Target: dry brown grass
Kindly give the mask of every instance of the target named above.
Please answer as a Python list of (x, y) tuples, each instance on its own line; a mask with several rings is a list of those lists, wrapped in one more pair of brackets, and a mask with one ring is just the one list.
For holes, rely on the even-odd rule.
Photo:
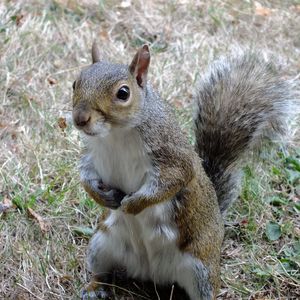
[[(299, 77), (300, 67), (300, 0), (274, 1), (260, 1), (262, 9), (253, 1), (222, 0), (138, 1), (81, 1), (80, 5), (73, 0), (47, 1), (0, 1), (0, 200), (12, 201), (15, 207), (0, 215), (0, 299), (77, 299), (81, 288), (88, 278), (84, 262), (87, 240), (74, 226), (94, 227), (101, 210), (84, 193), (78, 183), (79, 179), (76, 167), (80, 149), (80, 140), (70, 121), (72, 83), (79, 70), (90, 63), (90, 48), (95, 37), (99, 42), (103, 57), (118, 62), (129, 62), (136, 48), (144, 42), (151, 43), (152, 61), (149, 77), (165, 99), (173, 103), (177, 109), (184, 129), (189, 129), (189, 113), (194, 83), (207, 64), (216, 56), (236, 45), (247, 45), (254, 48), (262, 48), (275, 53), (287, 67), (287, 77)], [(222, 270), (223, 284), (220, 299), (280, 299), (295, 298), (300, 295), (300, 285), (299, 270), (291, 274), (274, 268), (265, 275), (260, 274), (269, 266), (278, 266), (278, 255), (299, 239), (299, 216), (283, 210), (282, 217), (285, 227), (285, 237), (273, 243), (265, 240), (264, 231), (267, 220), (272, 220), (271, 208), (261, 200), (276, 188), (282, 192), (282, 185), (275, 181), (270, 184), (271, 176), (267, 171), (272, 167), (266, 163), (259, 177), (247, 176), (242, 201), (233, 209), (229, 220), (239, 223), (248, 215), (247, 226), (231, 227), (232, 231), (224, 243)], [(50, 226), (48, 231), (43, 233), (35, 219), (29, 218), (28, 207), (34, 209)], [(63, 131), (58, 125), (58, 118), (62, 116), (67, 119), (67, 127)], [(286, 190), (287, 197), (300, 197)]]

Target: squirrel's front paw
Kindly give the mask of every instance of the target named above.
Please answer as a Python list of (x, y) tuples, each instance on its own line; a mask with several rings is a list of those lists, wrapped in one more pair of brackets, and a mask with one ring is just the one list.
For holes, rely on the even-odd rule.
[(125, 213), (129, 214), (133, 214), (135, 215), (139, 213), (145, 208), (142, 204), (142, 201), (133, 195), (127, 195), (129, 196), (125, 196), (121, 202), (121, 210)]
[(97, 191), (100, 196), (104, 201), (104, 206), (105, 206), (112, 209), (116, 209), (121, 206), (121, 203), (122, 199), (127, 195), (118, 189), (112, 188), (106, 185), (104, 187), (102, 183), (101, 182), (98, 186), (98, 191)]
[(86, 190), (90, 195), (93, 199), (101, 205), (107, 207), (111, 209), (117, 209), (121, 204), (122, 199), (126, 196), (126, 194), (120, 190), (109, 186), (104, 184), (101, 180), (91, 180), (88, 185), (84, 184)]

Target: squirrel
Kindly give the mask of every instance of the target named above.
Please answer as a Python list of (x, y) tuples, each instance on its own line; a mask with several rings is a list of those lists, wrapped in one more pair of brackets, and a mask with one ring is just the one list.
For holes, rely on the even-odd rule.
[(229, 206), (238, 196), (242, 168), (245, 164), (245, 157), (266, 138), (273, 139), (284, 136), (287, 129), (287, 122), (295, 106), (295, 92), (291, 82), (280, 77), (274, 66), (261, 55), (248, 51), (233, 56), (223, 57), (212, 64), (197, 86), (195, 94), (196, 111), (194, 120), (196, 144), (192, 146), (178, 124), (171, 108), (159, 95), (146, 79), (150, 62), (150, 53), (148, 45), (141, 46), (129, 65), (112, 63), (101, 59), (95, 42), (92, 48), (92, 64), (81, 72), (73, 85), (73, 119), (75, 127), (82, 133), (84, 148), (79, 167), (81, 181), (86, 192), (104, 208), (98, 227), (89, 244), (87, 259), (88, 270), (93, 274), (90, 283), (82, 293), (82, 299), (95, 299), (108, 297), (100, 282), (116, 266), (126, 267), (128, 276), (161, 284), (176, 283), (186, 291), (191, 300), (216, 299), (220, 285), (220, 258), (224, 232), (223, 218)]

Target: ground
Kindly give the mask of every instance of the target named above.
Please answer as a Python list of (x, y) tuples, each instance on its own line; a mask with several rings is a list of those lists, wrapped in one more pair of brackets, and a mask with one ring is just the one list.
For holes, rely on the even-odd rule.
[[(89, 277), (85, 264), (85, 254), (88, 241), (102, 209), (88, 198), (79, 183), (77, 164), (80, 153), (80, 138), (71, 123), (71, 106), (72, 83), (80, 70), (91, 63), (90, 50), (94, 39), (98, 40), (102, 57), (117, 62), (129, 63), (136, 49), (145, 42), (151, 45), (152, 58), (149, 77), (164, 99), (174, 105), (183, 129), (190, 134), (192, 96), (195, 83), (208, 64), (217, 56), (237, 46), (245, 46), (262, 49), (276, 56), (286, 78), (299, 80), (300, 70), (300, 0), (272, 1), (202, 0), (156, 1), (100, 1), (86, 0), (78, 2), (70, 0), (48, 1), (0, 1), (0, 239), (0, 299), (78, 299), (81, 289)], [(300, 178), (299, 142), (297, 138), (288, 146), (274, 145), (273, 150), (260, 153), (262, 164), (250, 164), (244, 169), (245, 177), (240, 199), (229, 212), (222, 255), (222, 286), (219, 299), (295, 299), (300, 297), (300, 230), (299, 226), (300, 198)], [(135, 290), (114, 286), (113, 290), (119, 299), (159, 299), (158, 295), (148, 296), (137, 282)], [(167, 295), (160, 299), (173, 299), (169, 288)]]

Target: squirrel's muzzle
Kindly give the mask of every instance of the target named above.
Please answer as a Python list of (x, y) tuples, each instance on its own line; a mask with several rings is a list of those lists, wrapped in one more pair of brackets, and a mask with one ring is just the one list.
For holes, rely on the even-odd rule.
[(91, 119), (91, 113), (87, 111), (79, 110), (73, 112), (73, 119), (75, 124), (78, 128), (82, 128), (89, 124), (89, 123)]

